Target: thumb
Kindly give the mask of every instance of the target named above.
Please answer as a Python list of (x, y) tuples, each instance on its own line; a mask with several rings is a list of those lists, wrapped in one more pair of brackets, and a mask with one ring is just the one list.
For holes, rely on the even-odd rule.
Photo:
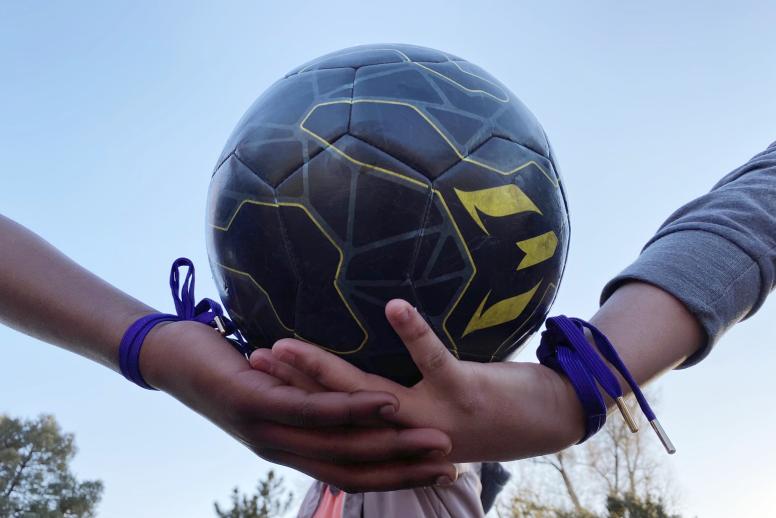
[(458, 371), (457, 359), (452, 355), (415, 308), (404, 300), (393, 299), (386, 306), (385, 312), (388, 320), (407, 348), (413, 360), (425, 379), (435, 384), (452, 382), (456, 382)]

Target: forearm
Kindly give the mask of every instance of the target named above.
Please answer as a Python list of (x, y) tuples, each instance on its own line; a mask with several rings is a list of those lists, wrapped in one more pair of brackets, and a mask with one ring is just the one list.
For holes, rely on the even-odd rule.
[[(664, 290), (643, 282), (633, 282), (623, 285), (611, 295), (592, 318), (590, 322), (601, 330), (610, 340), (638, 384), (644, 384), (666, 371), (676, 367), (698, 350), (704, 342), (704, 333), (699, 322), (685, 307), (681, 302)], [(627, 391), (627, 385), (621, 381), (622, 388)]]
[(451, 458), (457, 462), (482, 461), (508, 461), (554, 453), (579, 441), (584, 433), (584, 416), (573, 389), (567, 380), (543, 365), (529, 362), (504, 362), (484, 364), (473, 367), (478, 371), (472, 417), (451, 424), (448, 432), (453, 438), (454, 447)]
[[(471, 420), (473, 429), (460, 432), (457, 437), (470, 434), (478, 440), (455, 440), (455, 460), (508, 460), (556, 452), (579, 441), (584, 434), (584, 413), (574, 390), (567, 378), (544, 366), (531, 363), (508, 363), (472, 366), (482, 371), (479, 395), (482, 399), (476, 406), (481, 414)], [(642, 385), (679, 364), (694, 353), (703, 344), (703, 332), (698, 322), (679, 301), (663, 290), (644, 283), (629, 283), (620, 287), (590, 320), (609, 338), (637, 382)], [(494, 432), (484, 441), (482, 431), (477, 432), (476, 427), (486, 421)], [(620, 383), (626, 394), (630, 389), (621, 378)], [(607, 398), (610, 408), (614, 403)]]
[(20, 331), (72, 351), (118, 371), (118, 347), (123, 333), (136, 318), (154, 310), (107, 283), (78, 265), (41, 238), (20, 225), (0, 215), (0, 321)]

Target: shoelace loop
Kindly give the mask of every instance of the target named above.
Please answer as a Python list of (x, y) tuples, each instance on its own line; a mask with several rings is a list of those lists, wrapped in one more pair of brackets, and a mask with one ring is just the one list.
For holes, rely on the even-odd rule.
[[(638, 428), (624, 400), (622, 389), (616, 377), (600, 356), (602, 356), (616, 369), (629, 385), (642, 411), (669, 454), (675, 453), (675, 448), (660, 424), (656, 416), (636, 382), (609, 340), (603, 333), (590, 323), (578, 318), (571, 318), (561, 315), (546, 319), (546, 329), (542, 334), (541, 342), (536, 354), (540, 363), (568, 377), (582, 405), (586, 415), (585, 434), (580, 442), (583, 442), (600, 430), (605, 423), (607, 411), (599, 386), (614, 400), (632, 432), (637, 432)], [(599, 356), (585, 336), (585, 328), (590, 332)]]

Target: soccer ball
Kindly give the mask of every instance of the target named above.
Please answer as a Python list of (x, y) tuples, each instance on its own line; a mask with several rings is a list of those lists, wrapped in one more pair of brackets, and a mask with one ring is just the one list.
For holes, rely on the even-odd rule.
[(384, 315), (384, 305), (394, 297), (413, 303), (450, 350), (460, 359), (485, 362), (505, 360), (542, 324), (558, 290), (568, 251), (569, 221), (563, 185), (547, 137), (533, 115), (505, 86), (472, 63), (436, 50), (414, 46), (385, 44), (355, 47), (328, 54), (291, 71), (256, 100), (231, 134), (213, 174), (208, 199), (207, 245), (214, 278), (227, 311), (252, 346), (268, 347), (282, 337), (296, 337), (319, 345), (363, 369), (411, 385), (421, 377)]

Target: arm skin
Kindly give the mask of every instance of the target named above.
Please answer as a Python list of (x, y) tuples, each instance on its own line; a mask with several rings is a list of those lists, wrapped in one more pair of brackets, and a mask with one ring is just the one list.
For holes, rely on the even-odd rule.
[[(456, 360), (442, 344), (419, 314), (407, 302), (396, 300), (386, 306), (386, 316), (404, 342), (423, 375), (423, 381), (409, 389), (374, 375), (365, 374), (342, 360), (314, 346), (295, 340), (282, 340), (270, 351), (256, 351), (251, 357), (252, 367), (277, 375), (291, 383), (304, 374), (329, 390), (380, 390), (392, 392), (398, 397), (401, 407), (395, 418), (398, 423), (408, 426), (430, 426), (445, 431), (453, 440), (453, 449), (449, 458), (456, 461), (512, 460), (556, 452), (578, 442), (584, 433), (583, 413), (575, 393), (566, 379), (552, 370), (536, 363), (516, 363), (510, 362), (483, 364)], [(611, 340), (636, 380), (642, 384), (680, 363), (700, 348), (704, 336), (699, 324), (680, 302), (663, 290), (644, 283), (628, 283), (617, 290), (591, 319)], [(621, 379), (621, 384), (626, 392), (629, 388)]]
[[(293, 387), (276, 378), (255, 370), (212, 328), (195, 322), (176, 322), (158, 325), (147, 337), (139, 362), (148, 383), (166, 392), (205, 417), (264, 458), (299, 469), (313, 477), (350, 491), (383, 490), (432, 484), (440, 477), (455, 478), (455, 468), (444, 456), (450, 449), (450, 439), (438, 430), (399, 427), (384, 420), (400, 406), (394, 395), (383, 392), (320, 392)], [(79, 266), (32, 232), (0, 215), (0, 321), (18, 330), (118, 370), (118, 347), (123, 333), (135, 319), (154, 310), (117, 289)]]

